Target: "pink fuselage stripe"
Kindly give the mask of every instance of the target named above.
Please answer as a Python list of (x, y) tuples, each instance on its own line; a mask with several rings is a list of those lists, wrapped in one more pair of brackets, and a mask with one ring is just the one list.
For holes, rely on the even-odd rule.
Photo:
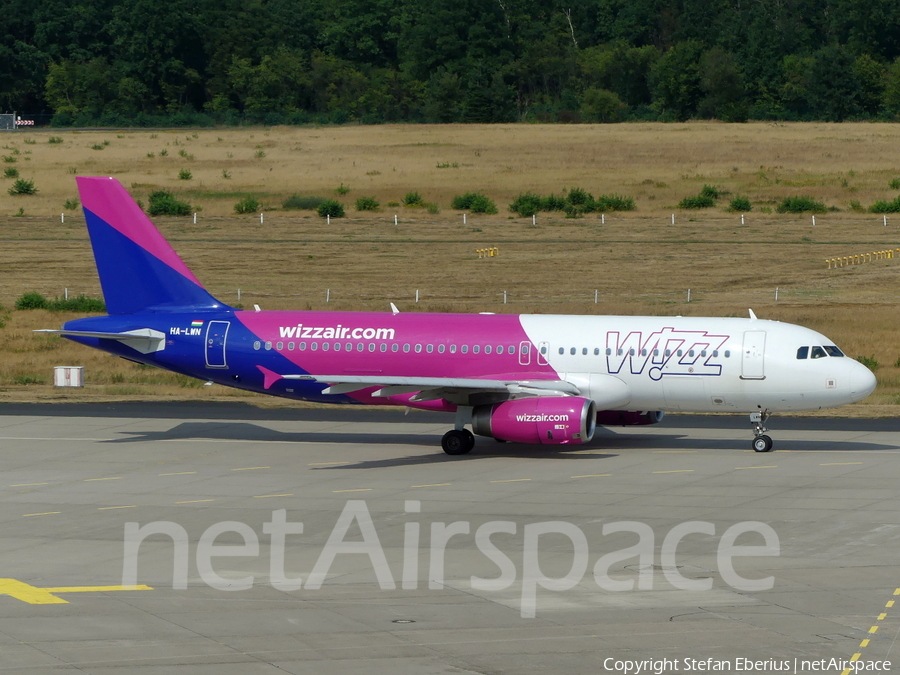
[(121, 184), (116, 179), (103, 177), (76, 177), (83, 207), (176, 271), (202, 288), (200, 283)]
[[(389, 313), (338, 312), (240, 311), (234, 314), (263, 344), (271, 342), (271, 351), (259, 350), (260, 360), (273, 351), (297, 365), (298, 370), (309, 374), (360, 376), (508, 379), (556, 379), (558, 375), (549, 364), (539, 364), (537, 349), (527, 336), (517, 315), (488, 315)], [(367, 403), (386, 403), (384, 398), (371, 399), (368, 388), (348, 396)], [(521, 355), (522, 342), (528, 344), (528, 356)]]

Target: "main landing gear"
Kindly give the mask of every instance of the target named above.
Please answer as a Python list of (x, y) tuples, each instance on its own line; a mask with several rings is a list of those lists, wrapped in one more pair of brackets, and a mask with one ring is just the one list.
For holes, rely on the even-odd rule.
[(474, 448), (475, 440), (473, 433), (464, 427), (465, 425), (472, 422), (472, 406), (458, 406), (456, 411), (455, 428), (447, 432), (442, 438), (441, 445), (445, 453), (449, 455), (461, 455), (469, 453)]
[(455, 429), (447, 432), (442, 438), (441, 445), (445, 453), (449, 455), (460, 455), (468, 453), (473, 449), (475, 442), (474, 435), (466, 429), (459, 430)]
[(764, 426), (769, 416), (768, 410), (763, 411), (750, 414), (750, 421), (753, 426), (754, 438), (752, 445), (753, 450), (760, 453), (765, 452), (771, 452), (773, 444), (772, 438), (765, 434), (769, 430)]

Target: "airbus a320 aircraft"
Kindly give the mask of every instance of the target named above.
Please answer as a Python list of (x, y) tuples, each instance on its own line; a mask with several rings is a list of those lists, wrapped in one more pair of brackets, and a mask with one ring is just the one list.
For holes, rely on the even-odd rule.
[(750, 318), (687, 318), (681, 317), (412, 314), (393, 312), (244, 311), (229, 307), (208, 293), (118, 181), (104, 176), (77, 179), (108, 316), (77, 319), (51, 332), (124, 358), (225, 385), (288, 398), (331, 403), (384, 404), (455, 413), (455, 428), (443, 435), (442, 450), (451, 455), (465, 454), (475, 446), (474, 434), (512, 442), (551, 445), (582, 444), (591, 441), (597, 425), (646, 425), (661, 422), (665, 411), (750, 412), (754, 431), (753, 450), (767, 453), (773, 446), (764, 423), (771, 411), (792, 412), (839, 406), (864, 399), (875, 389), (875, 377), (865, 366), (846, 356), (826, 336), (799, 326)]

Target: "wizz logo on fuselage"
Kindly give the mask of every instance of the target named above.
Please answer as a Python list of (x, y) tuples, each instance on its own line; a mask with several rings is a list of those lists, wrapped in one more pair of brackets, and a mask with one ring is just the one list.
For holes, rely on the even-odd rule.
[(646, 372), (652, 380), (659, 380), (665, 375), (685, 375), (718, 376), (722, 371), (719, 351), (730, 337), (726, 335), (712, 335), (705, 331), (680, 331), (667, 326), (644, 337), (641, 331), (632, 331), (622, 338), (620, 331), (607, 332), (607, 365), (609, 374), (620, 374), (627, 361), (631, 374), (637, 375)]

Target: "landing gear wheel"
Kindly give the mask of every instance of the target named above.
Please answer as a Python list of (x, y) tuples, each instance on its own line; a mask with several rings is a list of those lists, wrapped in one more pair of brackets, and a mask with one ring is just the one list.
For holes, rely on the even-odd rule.
[(755, 438), (753, 442), (753, 450), (760, 453), (765, 452), (770, 452), (773, 445), (772, 439), (766, 435), (760, 435)]
[(449, 455), (459, 455), (466, 454), (473, 449), (475, 441), (473, 434), (469, 431), (465, 429), (461, 430), (454, 429), (447, 432), (442, 438), (441, 445), (445, 453)]

